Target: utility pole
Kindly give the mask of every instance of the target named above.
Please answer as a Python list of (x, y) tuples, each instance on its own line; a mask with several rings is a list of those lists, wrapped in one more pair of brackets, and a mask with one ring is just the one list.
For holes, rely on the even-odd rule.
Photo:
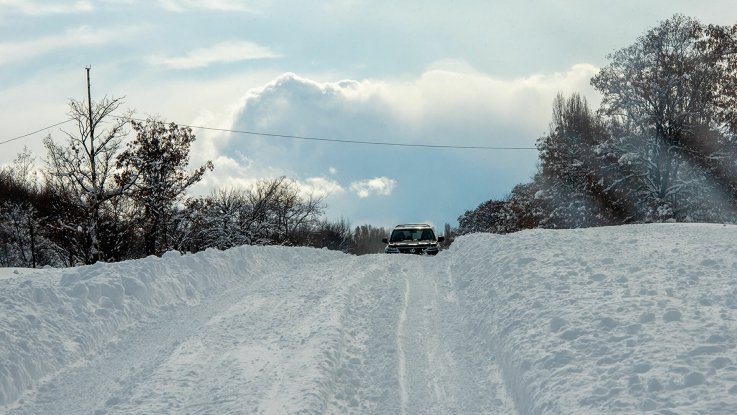
[(91, 159), (90, 157), (91, 169), (92, 185), (94, 190), (96, 190), (96, 173), (95, 169), (94, 148), (94, 125), (92, 117), (91, 98), (90, 76), (90, 72), (91, 66), (87, 66), (89, 67), (85, 67), (87, 74), (88, 100), (88, 113), (89, 125), (90, 147), (90, 151)]
[(99, 210), (98, 189), (96, 173), (95, 160), (94, 135), (94, 129), (95, 123), (93, 120), (91, 102), (90, 72), (91, 66), (85, 67), (87, 75), (88, 99), (88, 109), (89, 129), (90, 145), (89, 152), (90, 162), (94, 212), (95, 240), (96, 248), (97, 246), (96, 260), (100, 261), (101, 257), (99, 235)]

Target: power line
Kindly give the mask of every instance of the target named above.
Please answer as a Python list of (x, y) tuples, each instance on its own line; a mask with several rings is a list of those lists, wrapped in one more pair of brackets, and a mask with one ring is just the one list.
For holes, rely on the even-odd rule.
[(33, 132), (29, 133), (13, 138), (0, 142), (0, 145), (26, 137), (37, 133), (48, 129), (56, 126), (64, 124), (68, 122), (72, 121), (72, 119), (68, 119), (68, 120), (63, 121), (43, 128)]
[[(267, 133), (242, 130), (235, 130), (211, 127), (180, 124), (176, 124), (183, 127), (213, 131), (252, 135), (268, 137), (285, 138), (314, 141), (331, 142), (350, 144), (377, 145), (383, 146), (449, 149), (466, 149), (489, 150), (538, 150), (534, 147), (505, 147), (483, 146), (442, 145), (426, 144), (399, 143), (374, 141), (352, 140), (326, 138)], [(0, 145), (13, 141), (68, 122), (73, 120), (70, 119), (41, 129), (36, 131), (1, 142)], [(110, 116), (114, 118), (127, 119), (144, 122), (147, 120), (127, 117)]]
[[(468, 146), (444, 145), (397, 143), (372, 141), (333, 139), (329, 138), (313, 137), (280, 134), (256, 132), (252, 131), (224, 129), (211, 127), (177, 124), (184, 127), (214, 131), (236, 133), (269, 137), (288, 138), (303, 140), (344, 143), (351, 144), (378, 145), (388, 146), (407, 147), (439, 148), (456, 149), (469, 149), (492, 150), (538, 150), (534, 147), (503, 147), (481, 146)], [(146, 120), (130, 118), (129, 119), (141, 122)], [(116, 117), (120, 119), (125, 117)]]

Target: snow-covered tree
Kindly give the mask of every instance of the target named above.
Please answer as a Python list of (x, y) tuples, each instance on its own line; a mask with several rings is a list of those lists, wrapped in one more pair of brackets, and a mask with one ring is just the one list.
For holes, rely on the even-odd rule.
[(144, 122), (131, 121), (136, 137), (116, 159), (116, 166), (123, 171), (115, 176), (119, 188), (125, 188), (139, 210), (138, 218), (143, 230), (145, 251), (146, 255), (160, 254), (162, 245), (167, 247), (167, 221), (176, 208), (184, 199), (188, 188), (202, 179), (205, 172), (214, 168), (210, 161), (192, 171), (188, 171), (190, 145), (196, 139), (190, 127), (180, 127), (173, 123), (167, 124), (160, 120), (148, 119)]
[(253, 245), (308, 245), (314, 242), (312, 233), (317, 229), (323, 210), (322, 199), (303, 194), (298, 182), (282, 178), (260, 180), (247, 190), (223, 189), (213, 191), (211, 195), (190, 204), (189, 209), (200, 210), (198, 214), (201, 225), (199, 232), (193, 238), (198, 246), (210, 246), (222, 249), (244, 244)]
[(477, 232), (485, 232), (505, 234), (538, 227), (540, 219), (543, 215), (543, 202), (534, 196), (540, 192), (541, 181), (537, 177), (530, 183), (517, 185), (504, 200), (490, 200), (479, 205), (476, 209), (466, 212), (458, 218), (459, 226), (457, 231), (459, 235)]
[(598, 147), (608, 139), (609, 135), (605, 123), (590, 108), (586, 99), (575, 93), (568, 100), (559, 93), (554, 101), (552, 119), (549, 133), (538, 139), (537, 146), (539, 153), (539, 173), (536, 179), (541, 182), (542, 190), (535, 194), (535, 198), (542, 201), (543, 210), (540, 219), (540, 226), (569, 228), (599, 226), (616, 222), (622, 209), (612, 199), (610, 194), (604, 191), (604, 179)]
[(49, 238), (48, 210), (54, 206), (49, 193), (46, 188), (39, 184), (35, 167), (35, 159), (26, 147), (14, 161), (11, 167), (5, 168), (0, 171), (0, 266), (38, 267), (45, 265), (61, 265), (57, 254), (61, 251)]
[(648, 31), (633, 44), (609, 56), (610, 63), (591, 79), (592, 85), (603, 94), (602, 112), (620, 126), (609, 140), (598, 151), (616, 162), (604, 168), (621, 173), (607, 184), (605, 191), (622, 190), (627, 198), (634, 203), (644, 220), (687, 219), (694, 203), (704, 192), (713, 197), (711, 202), (733, 204), (733, 196), (727, 188), (707, 179), (714, 171), (715, 159), (723, 157), (724, 143), (722, 132), (726, 130), (725, 85), (731, 85), (734, 91), (735, 72), (726, 69), (735, 51), (713, 46), (708, 27), (691, 18), (677, 15)]
[(256, 244), (256, 236), (259, 225), (253, 216), (254, 210), (249, 202), (250, 196), (247, 191), (232, 189), (219, 189), (213, 191), (201, 204), (206, 212), (203, 217), (202, 235), (206, 245), (222, 249), (227, 249), (235, 246)]
[[(261, 185), (267, 193), (271, 187), (276, 187), (273, 199), (271, 213), (276, 232), (277, 244), (294, 245), (303, 245), (308, 242), (304, 230), (308, 229), (317, 224), (324, 208), (323, 201), (325, 197), (316, 197), (312, 194), (304, 194), (299, 184), (295, 181), (282, 178), (264, 181)], [(257, 193), (259, 190), (257, 185)]]

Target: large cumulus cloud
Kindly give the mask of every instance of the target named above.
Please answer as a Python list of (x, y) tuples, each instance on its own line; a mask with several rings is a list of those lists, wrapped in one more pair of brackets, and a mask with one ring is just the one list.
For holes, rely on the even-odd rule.
[[(245, 94), (220, 122), (235, 130), (347, 140), (380, 141), (414, 144), (447, 144), (506, 147), (534, 147), (535, 140), (547, 129), (553, 99), (557, 93), (582, 92), (597, 104), (598, 98), (589, 85), (589, 79), (598, 70), (590, 65), (576, 65), (565, 73), (535, 75), (517, 79), (497, 79), (476, 71), (462, 61), (443, 61), (432, 65), (419, 77), (410, 81), (348, 80), (321, 82), (289, 73)], [(198, 145), (198, 155), (203, 158), (230, 160), (228, 169), (215, 174), (212, 181), (226, 181), (236, 173), (244, 178), (282, 174), (301, 180), (307, 185), (312, 181), (332, 184), (326, 193), (332, 214), (348, 216), (358, 221), (371, 220), (383, 222), (429, 220), (439, 223), (453, 220), (466, 209), (492, 197), (501, 197), (517, 183), (527, 180), (534, 171), (537, 151), (476, 151), (405, 148), (342, 144), (240, 134), (217, 134), (207, 133)], [(388, 184), (379, 189), (371, 184)]]

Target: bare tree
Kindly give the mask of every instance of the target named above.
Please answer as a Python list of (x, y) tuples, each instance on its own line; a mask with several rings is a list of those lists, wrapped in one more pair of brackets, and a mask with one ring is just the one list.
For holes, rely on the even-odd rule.
[(389, 231), (382, 227), (375, 227), (369, 224), (365, 224), (356, 227), (353, 233), (352, 244), (350, 252), (356, 255), (372, 254), (377, 253), (383, 253), (386, 245), (382, 242), (382, 238), (385, 238), (389, 236)]
[(264, 182), (267, 186), (276, 188), (271, 210), (273, 216), (278, 244), (304, 245), (307, 241), (299, 237), (300, 232), (304, 229), (317, 224), (324, 208), (324, 197), (316, 197), (312, 194), (303, 195), (300, 186), (294, 181), (283, 178), (268, 180)]
[(331, 250), (337, 250), (348, 253), (353, 251), (352, 236), (350, 221), (342, 217), (337, 221), (329, 221), (326, 217), (314, 227), (311, 232), (312, 241), (309, 243), (312, 247), (323, 248)]
[(112, 179), (115, 172), (115, 158), (121, 146), (122, 139), (127, 135), (126, 125), (132, 112), (128, 112), (119, 117), (112, 115), (123, 103), (122, 99), (105, 97), (95, 103), (88, 95), (88, 104), (72, 99), (69, 104), (69, 116), (76, 124), (78, 130), (72, 133), (65, 131), (67, 143), (57, 143), (49, 136), (43, 141), (47, 151), (47, 182), (57, 193), (66, 195), (84, 208), (87, 217), (82, 219), (75, 230), (72, 225), (70, 231), (84, 232), (91, 246), (89, 250), (90, 257), (82, 259), (86, 264), (106, 259), (101, 247), (102, 209), (106, 201), (123, 194), (131, 183), (117, 183)]

